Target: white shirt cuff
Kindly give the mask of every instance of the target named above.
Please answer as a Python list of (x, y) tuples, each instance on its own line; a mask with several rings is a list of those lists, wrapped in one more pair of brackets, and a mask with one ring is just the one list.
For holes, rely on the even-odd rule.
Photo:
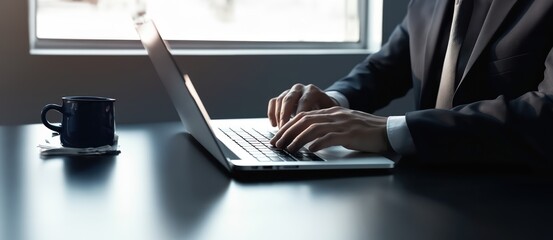
[(327, 95), (337, 101), (340, 106), (345, 108), (349, 108), (349, 102), (347, 98), (341, 93), (337, 91), (329, 91), (324, 93), (328, 94)]
[(410, 133), (410, 131), (406, 122), (406, 116), (390, 116), (387, 120), (387, 133), (389, 142), (393, 150), (397, 153), (403, 155), (413, 155), (416, 151), (413, 139)]

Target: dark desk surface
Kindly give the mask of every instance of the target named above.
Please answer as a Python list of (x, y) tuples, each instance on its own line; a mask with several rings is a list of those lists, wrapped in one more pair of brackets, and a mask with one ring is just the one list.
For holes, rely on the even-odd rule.
[(141, 125), (118, 125), (122, 152), (119, 156), (95, 158), (41, 158), (37, 146), (51, 132), (41, 125), (0, 127), (0, 239), (251, 239), (553, 239), (553, 182), (545, 178), (526, 174), (500, 173), (445, 173), (436, 171), (408, 170), (395, 170), (390, 174), (344, 174), (271, 179), (260, 181), (236, 181), (223, 173), (203, 150), (199, 150), (177, 122)]

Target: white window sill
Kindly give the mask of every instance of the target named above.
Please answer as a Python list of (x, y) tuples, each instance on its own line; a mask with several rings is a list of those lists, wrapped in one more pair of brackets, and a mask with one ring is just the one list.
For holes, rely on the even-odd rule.
[[(375, 52), (367, 49), (273, 49), (219, 49), (209, 50), (191, 49), (189, 50), (171, 50), (173, 55), (182, 56), (222, 56), (245, 55), (366, 55), (373, 52)], [(30, 51), (31, 55), (47, 55), (70, 56), (136, 56), (147, 55), (146, 50), (142, 49), (31, 49)]]

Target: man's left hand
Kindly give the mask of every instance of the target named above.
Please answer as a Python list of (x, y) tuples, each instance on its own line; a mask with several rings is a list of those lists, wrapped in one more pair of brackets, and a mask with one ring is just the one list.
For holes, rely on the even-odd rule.
[(271, 144), (282, 149), (286, 149), (291, 152), (296, 152), (307, 143), (312, 142), (308, 149), (311, 151), (317, 151), (332, 146), (342, 146), (349, 149), (358, 151), (379, 153), (386, 152), (390, 150), (388, 143), (387, 132), (386, 128), (387, 118), (340, 107), (330, 108), (299, 113), (292, 119), (280, 128), (278, 132), (271, 140)]

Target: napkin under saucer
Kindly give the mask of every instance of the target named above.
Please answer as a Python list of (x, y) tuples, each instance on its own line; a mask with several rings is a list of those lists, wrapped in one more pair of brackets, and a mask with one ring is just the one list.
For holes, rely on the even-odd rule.
[(41, 156), (89, 156), (112, 155), (116, 155), (120, 153), (118, 142), (118, 137), (119, 136), (115, 135), (115, 140), (113, 145), (107, 145), (98, 147), (90, 148), (77, 148), (65, 147), (61, 145), (60, 138), (59, 134), (45, 139), (43, 143), (37, 146), (40, 150)]

